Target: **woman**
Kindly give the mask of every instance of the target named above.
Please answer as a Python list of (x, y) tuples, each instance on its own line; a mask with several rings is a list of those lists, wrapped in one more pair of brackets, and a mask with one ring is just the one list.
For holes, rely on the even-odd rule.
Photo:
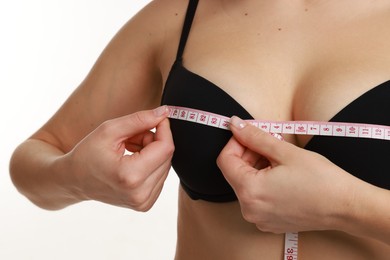
[[(157, 198), (169, 169), (172, 147), (165, 120), (157, 124), (156, 135), (144, 131), (134, 136), (123, 129), (127, 119), (123, 116), (137, 111), (156, 107), (159, 103), (192, 107), (226, 115), (274, 120), (305, 120), (328, 121), (336, 115), (357, 114), (354, 100), (366, 101), (367, 93), (375, 97), (368, 99), (371, 104), (383, 104), (389, 94), (390, 56), (388, 51), (390, 16), (390, 3), (366, 1), (323, 2), (319, 1), (199, 1), (191, 1), (187, 12), (188, 0), (157, 0), (152, 2), (128, 22), (106, 48), (87, 77), (55, 115), (15, 152), (11, 164), (11, 173), (16, 186), (35, 203), (43, 208), (58, 209), (86, 199), (93, 199), (138, 210), (148, 210)], [(299, 235), (299, 259), (386, 259), (390, 251), (388, 241), (364, 232), (357, 235), (342, 228), (337, 231), (317, 231), (324, 228), (311, 223), (296, 230), (266, 228), (245, 213), (247, 198), (224, 165), (223, 153), (218, 161), (221, 173), (215, 161), (230, 135), (192, 124), (171, 120), (171, 127), (176, 149), (173, 158), (173, 165), (180, 178), (177, 259), (283, 259), (284, 235), (260, 231), (253, 222), (261, 228), (275, 232), (306, 231)], [(130, 168), (121, 161), (124, 148), (137, 152), (134, 157), (125, 157), (129, 163), (157, 142), (168, 151), (165, 157), (150, 167), (147, 174), (139, 174), (144, 165)], [(291, 135), (284, 137), (287, 142), (320, 152), (326, 142), (322, 139)], [(374, 174), (375, 190), (389, 189), (389, 180), (379, 171)], [(313, 202), (324, 201), (324, 195), (305, 188)], [(389, 119), (386, 112), (374, 107), (367, 113), (383, 115), (384, 121)], [(383, 140), (375, 157), (385, 154)], [(345, 183), (355, 182), (356, 178), (346, 173)], [(268, 154), (263, 154), (268, 158), (260, 168), (273, 163)], [(332, 188), (328, 187), (330, 198), (344, 200), (331, 193)], [(259, 153), (245, 141), (241, 140), (244, 145)], [(233, 188), (222, 177), (222, 173), (226, 175)], [(325, 199), (332, 205), (340, 205), (333, 200)], [(251, 158), (259, 159), (255, 153), (249, 152)], [(301, 181), (302, 188), (312, 185)], [(390, 227), (382, 222), (382, 228)]]

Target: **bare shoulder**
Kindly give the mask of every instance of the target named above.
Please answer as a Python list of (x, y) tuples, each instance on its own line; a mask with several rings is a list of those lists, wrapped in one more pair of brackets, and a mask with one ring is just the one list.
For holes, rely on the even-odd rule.
[(182, 26), (182, 20), (185, 15), (186, 10), (189, 0), (153, 0), (141, 10), (126, 24), (124, 28), (129, 27), (133, 28), (137, 28), (150, 36), (163, 37), (167, 31), (176, 30)]
[(189, 0), (155, 0), (152, 1), (134, 17), (129, 22), (127, 26), (132, 27), (143, 28), (143, 33), (147, 33), (147, 36), (152, 38), (155, 44), (156, 44), (155, 49), (157, 52), (157, 61), (163, 76), (167, 74), (171, 64), (175, 57), (175, 53), (177, 49), (182, 28)]
[(161, 50), (163, 48), (163, 44), (166, 39), (168, 33), (172, 32), (177, 32), (177, 30), (181, 28), (182, 22), (189, 0), (155, 0), (150, 2), (128, 21), (118, 33), (114, 39), (121, 37), (126, 39), (137, 40), (144, 45)]

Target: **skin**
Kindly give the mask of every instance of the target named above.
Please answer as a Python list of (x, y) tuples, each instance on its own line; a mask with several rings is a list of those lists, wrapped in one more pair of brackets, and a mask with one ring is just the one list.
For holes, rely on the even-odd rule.
[[(159, 105), (164, 85), (175, 57), (188, 0), (155, 0), (143, 9), (122, 28), (105, 49), (88, 75), (67, 101), (47, 123), (16, 149), (10, 165), (12, 179), (20, 191), (38, 206), (48, 209), (58, 209), (89, 199), (143, 211), (148, 210), (157, 198), (169, 169), (173, 146), (168, 122), (163, 114), (159, 117), (149, 110)], [(307, 120), (326, 121), (359, 95), (390, 78), (389, 40), (390, 4), (385, 1), (310, 1), (200, 0), (183, 58), (185, 67), (215, 83), (242, 104), (255, 118), (274, 120)], [(271, 144), (270, 149), (289, 155), (280, 158), (251, 146), (245, 140), (252, 138), (237, 130), (234, 137), (218, 160), (218, 164), (239, 195), (239, 201), (219, 204), (192, 200), (179, 188), (178, 237), (176, 259), (282, 259), (284, 236), (279, 233), (289, 229), (304, 230), (299, 236), (299, 259), (387, 259), (390, 252), (388, 241), (389, 219), (377, 212), (387, 212), (388, 192), (364, 183), (331, 164), (325, 159), (297, 148), (305, 145), (310, 137), (285, 136), (286, 143)], [(224, 158), (236, 157), (236, 164), (245, 162), (246, 167), (254, 166), (248, 158), (258, 158), (259, 154), (264, 155), (273, 167), (261, 170), (283, 174), (283, 169), (288, 168), (293, 172), (297, 183), (311, 173), (310, 184), (300, 184), (302, 194), (292, 189), (273, 173), (269, 181), (286, 188), (283, 192), (299, 197), (310, 198), (309, 202), (300, 200), (308, 215), (290, 209), (282, 213), (259, 206), (263, 197), (250, 180), (258, 178), (248, 174), (248, 179), (237, 179), (224, 166)], [(348, 187), (356, 187), (353, 200), (339, 187), (319, 186), (314, 176), (329, 182), (326, 175), (338, 178)], [(270, 203), (288, 204), (280, 190), (276, 191), (269, 187)], [(307, 157), (310, 163), (301, 166), (295, 152)], [(136, 153), (132, 156), (123, 156), (124, 148)], [(149, 132), (156, 125), (156, 134)], [(134, 130), (135, 125), (142, 125), (141, 129)], [(354, 210), (346, 212), (345, 205)], [(261, 171), (260, 165), (255, 165), (256, 170)], [(139, 110), (148, 110), (134, 115)]]
[[(118, 206), (127, 207), (139, 211), (146, 211), (150, 209), (158, 197), (169, 171), (174, 147), (167, 117), (168, 113), (168, 108), (164, 106), (153, 110), (141, 111), (133, 114), (106, 121), (84, 138), (70, 151), (66, 154), (54, 147), (40, 140), (29, 139), (17, 149), (11, 163), (11, 173), (24, 172), (25, 178), (13, 174), (13, 180), (16, 186), (33, 202), (43, 208), (52, 210), (59, 209), (71, 204), (85, 200), (95, 200)], [(148, 130), (156, 128), (155, 134)], [(28, 171), (23, 167), (30, 167)], [(24, 164), (18, 163), (25, 160)]]
[[(230, 127), (234, 136), (221, 152), (217, 162), (225, 177), (234, 189), (239, 199), (244, 218), (249, 222), (253, 223), (262, 231), (277, 233), (318, 230), (339, 230), (360, 236), (371, 236), (390, 245), (390, 207), (388, 203), (390, 196), (390, 191), (377, 188), (362, 181), (329, 162), (326, 158), (318, 154), (301, 149), (289, 143), (281, 142), (255, 127), (234, 116)], [(307, 198), (307, 194), (317, 194), (321, 195)], [(319, 199), (326, 195), (327, 200)], [(336, 201), (330, 204), (328, 200)]]

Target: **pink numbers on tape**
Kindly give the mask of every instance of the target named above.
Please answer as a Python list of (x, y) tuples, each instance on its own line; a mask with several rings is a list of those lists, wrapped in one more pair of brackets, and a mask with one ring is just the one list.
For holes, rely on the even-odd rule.
[[(297, 121), (271, 121), (247, 120), (247, 121), (266, 132), (272, 133), (277, 138), (282, 139), (281, 134), (313, 135), (367, 138), (386, 140), (390, 140), (390, 126), (368, 124), (354, 123), (332, 122)], [(189, 108), (174, 106), (168, 106), (170, 111), (169, 117), (171, 118), (188, 121), (228, 130), (229, 128), (229, 117), (224, 116), (208, 112)]]
[(286, 233), (285, 236), (284, 256), (284, 260), (297, 260), (298, 258), (298, 233)]

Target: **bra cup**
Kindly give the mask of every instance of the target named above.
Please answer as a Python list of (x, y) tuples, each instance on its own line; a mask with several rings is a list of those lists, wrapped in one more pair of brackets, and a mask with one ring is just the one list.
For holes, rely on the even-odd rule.
[[(367, 182), (379, 187), (390, 189), (390, 177), (386, 163), (390, 157), (390, 141), (361, 138), (352, 138), (325, 136), (314, 136), (304, 148), (321, 154), (340, 167), (357, 177)], [(384, 125), (390, 125), (390, 81), (386, 81), (363, 94), (352, 102), (347, 105), (330, 120), (332, 122), (339, 122), (362, 123)]]
[[(170, 119), (171, 127), (175, 146), (175, 150), (172, 161), (172, 165), (180, 180), (183, 187), (191, 198), (217, 202), (232, 201), (236, 199), (234, 192), (223, 176), (216, 163), (217, 157), (232, 135), (230, 131), (181, 120)], [(254, 119), (240, 104), (224, 91), (205, 79), (187, 70), (180, 64), (175, 64), (172, 69), (165, 87), (162, 99), (162, 104), (167, 105), (179, 106), (202, 110), (230, 117), (236, 115), (244, 119)]]
[(175, 146), (175, 150), (172, 161), (173, 168), (180, 178), (182, 186), (193, 199), (202, 199), (210, 201), (220, 201), (235, 200), (234, 192), (223, 176), (216, 164), (216, 159), (218, 155), (231, 136), (230, 132), (220, 129), (192, 123), (185, 121), (172, 119), (171, 122), (171, 128), (173, 135)]

